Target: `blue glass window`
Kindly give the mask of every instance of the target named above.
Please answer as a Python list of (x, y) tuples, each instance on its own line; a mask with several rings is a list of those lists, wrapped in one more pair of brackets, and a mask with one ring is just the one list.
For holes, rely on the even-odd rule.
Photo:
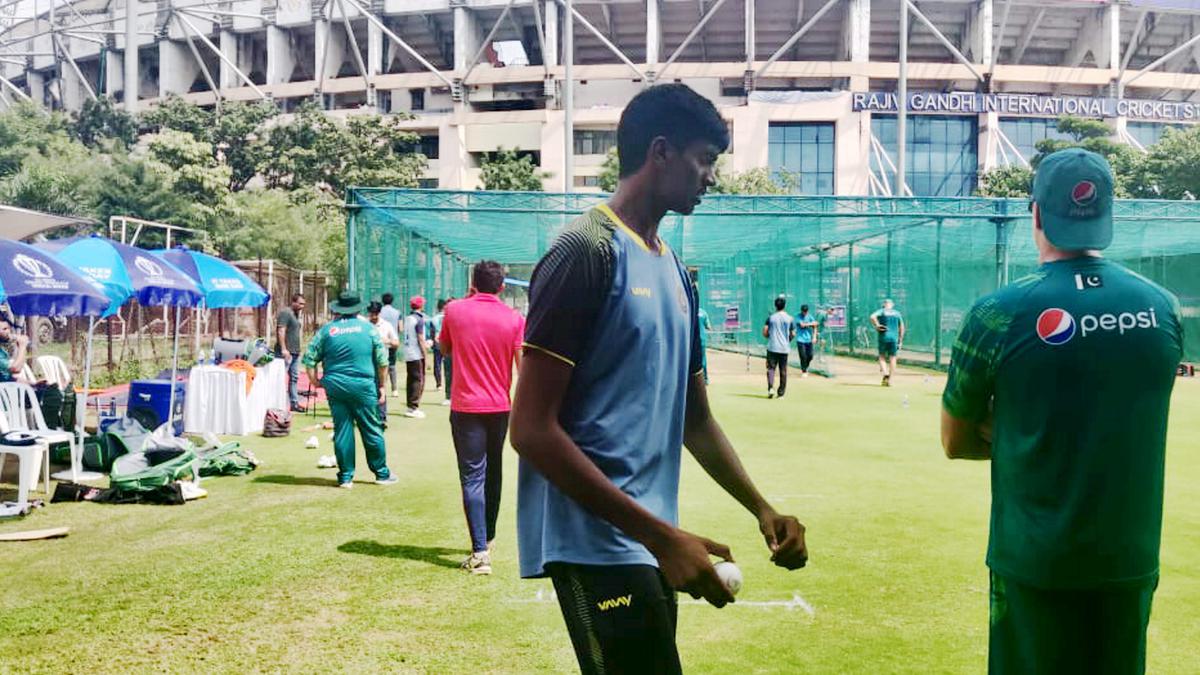
[[(1038, 153), (1036, 146), (1037, 142), (1045, 139), (1072, 140), (1071, 135), (1057, 131), (1057, 119), (1047, 118), (1000, 118), (1000, 126), (1002, 131), (1019, 151), (1026, 161), (1031, 161)], [(1010, 154), (1012, 149), (1006, 148)]]
[(1161, 140), (1167, 129), (1172, 128), (1184, 129), (1188, 125), (1176, 124), (1169, 124), (1150, 122), (1145, 122), (1129, 121), (1126, 127), (1127, 132), (1143, 146), (1147, 148)]
[(800, 194), (819, 195), (833, 195), (835, 187), (835, 124), (831, 122), (801, 122), (797, 123), (769, 123), (768, 163), (773, 176), (777, 179), (784, 170), (792, 174), (797, 178), (796, 192)]
[[(907, 118), (908, 129), (907, 150), (908, 165), (906, 173), (909, 187), (915, 196), (968, 196), (974, 193), (978, 175), (977, 117), (912, 115)], [(894, 166), (897, 144), (896, 121), (894, 116), (872, 115), (872, 132), (881, 144)], [(872, 151), (870, 162), (876, 176), (885, 176), (894, 194), (900, 194), (896, 188), (894, 171)]]

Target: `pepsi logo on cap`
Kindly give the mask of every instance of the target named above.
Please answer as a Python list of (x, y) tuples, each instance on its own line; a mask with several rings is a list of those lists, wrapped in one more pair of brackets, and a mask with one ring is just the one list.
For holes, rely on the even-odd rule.
[(1072, 315), (1065, 310), (1058, 308), (1045, 309), (1039, 316), (1036, 325), (1037, 334), (1042, 341), (1050, 345), (1056, 346), (1064, 344), (1071, 340), (1076, 332), (1076, 322)]
[(1098, 191), (1096, 186), (1092, 181), (1084, 180), (1077, 183), (1072, 190), (1071, 198), (1074, 203), (1079, 206), (1087, 206), (1094, 202), (1097, 196)]

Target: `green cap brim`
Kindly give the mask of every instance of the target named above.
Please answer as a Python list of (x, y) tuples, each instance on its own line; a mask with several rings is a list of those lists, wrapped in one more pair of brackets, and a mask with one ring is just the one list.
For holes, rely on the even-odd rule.
[(1043, 229), (1048, 240), (1056, 247), (1063, 250), (1105, 249), (1111, 244), (1113, 237), (1113, 225), (1111, 211), (1107, 211), (1092, 219), (1082, 220), (1057, 216), (1041, 209), (1040, 214)]
[(353, 315), (361, 313), (367, 302), (363, 301), (351, 306), (340, 305), (336, 303), (330, 306), (330, 311), (339, 315)]

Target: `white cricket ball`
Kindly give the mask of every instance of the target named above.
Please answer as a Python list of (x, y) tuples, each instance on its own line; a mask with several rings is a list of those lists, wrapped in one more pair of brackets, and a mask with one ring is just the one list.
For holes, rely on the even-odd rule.
[(743, 583), (743, 576), (739, 568), (733, 562), (725, 561), (720, 561), (714, 566), (718, 577), (733, 595), (737, 595), (741, 588)]

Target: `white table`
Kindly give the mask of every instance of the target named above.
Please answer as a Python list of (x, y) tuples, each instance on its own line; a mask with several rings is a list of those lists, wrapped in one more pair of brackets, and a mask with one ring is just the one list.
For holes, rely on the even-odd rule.
[(208, 431), (221, 435), (244, 435), (262, 432), (267, 409), (288, 409), (286, 365), (282, 359), (276, 359), (265, 366), (256, 368), (256, 375), (249, 391), (246, 387), (246, 373), (218, 366), (202, 365), (193, 367), (190, 372), (185, 400), (184, 419), (185, 433), (200, 433)]

